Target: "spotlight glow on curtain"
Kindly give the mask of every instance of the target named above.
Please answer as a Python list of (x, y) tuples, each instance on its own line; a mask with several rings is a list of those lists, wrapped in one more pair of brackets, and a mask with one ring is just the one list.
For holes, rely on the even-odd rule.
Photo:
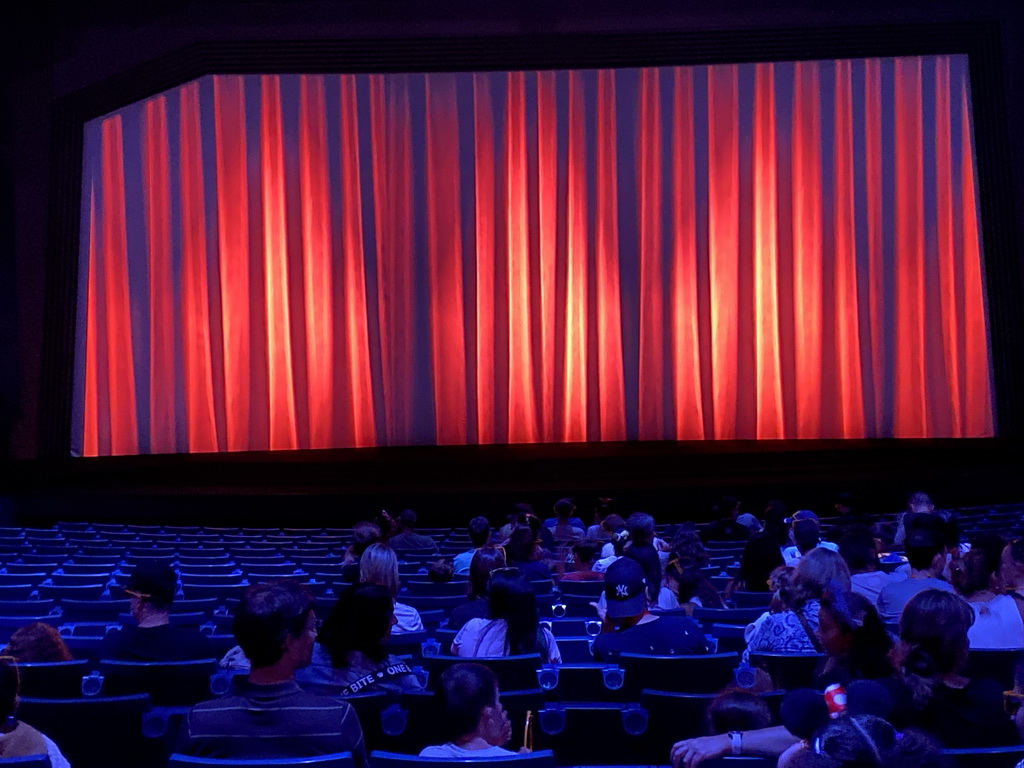
[(649, 440), (992, 436), (994, 430), (966, 57), (935, 57), (591, 71), (383, 75), (209, 76), (86, 125), (74, 453), (88, 455), (409, 445)]

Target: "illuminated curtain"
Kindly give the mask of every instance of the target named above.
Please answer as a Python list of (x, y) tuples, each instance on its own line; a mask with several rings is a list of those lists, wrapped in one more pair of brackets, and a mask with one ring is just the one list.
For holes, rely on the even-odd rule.
[(994, 431), (966, 61), (956, 56), (570, 72), (206, 77), (86, 125), (74, 452), (90, 455), (407, 445), (652, 440), (990, 436)]

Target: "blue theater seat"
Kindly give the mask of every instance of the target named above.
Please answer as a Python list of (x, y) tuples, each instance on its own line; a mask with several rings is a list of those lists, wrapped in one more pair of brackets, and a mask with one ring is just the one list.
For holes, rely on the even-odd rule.
[(717, 692), (734, 680), (733, 672), (739, 664), (739, 656), (735, 653), (712, 654), (689, 656), (656, 656), (622, 653), (615, 660), (625, 671), (625, 686), (629, 694), (639, 694), (642, 689), (666, 689), (681, 692), (706, 693)]
[(525, 768), (554, 768), (555, 764), (553, 751), (548, 750), (539, 750), (529, 754), (487, 758), (480, 760), (463, 760), (422, 758), (415, 756), (379, 751), (375, 751), (370, 754), (369, 761), (373, 768), (421, 768), (425, 765), (448, 765), (455, 766), (464, 765), (485, 766), (495, 764), (518, 766)]
[(179, 754), (171, 754), (167, 764), (168, 768), (189, 766), (193, 768), (203, 766), (210, 768), (303, 768), (311, 765), (317, 768), (352, 768), (354, 764), (351, 752), (344, 752), (303, 758), (251, 759), (225, 759), (187, 756)]
[(152, 702), (147, 694), (120, 697), (86, 697), (62, 699), (45, 699), (22, 697), (19, 707), (19, 718), (31, 724), (59, 745), (62, 752), (74, 768), (136, 768), (140, 765), (159, 765), (165, 753), (160, 740), (147, 738), (143, 732), (143, 721), (152, 709)]

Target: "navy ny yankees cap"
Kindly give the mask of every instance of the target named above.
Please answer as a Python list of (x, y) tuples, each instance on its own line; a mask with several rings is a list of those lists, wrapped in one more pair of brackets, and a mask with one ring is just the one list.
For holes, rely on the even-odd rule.
[(624, 618), (642, 614), (646, 606), (646, 582), (642, 567), (634, 559), (622, 557), (609, 566), (605, 574), (605, 593), (607, 605), (607, 617), (614, 619)]

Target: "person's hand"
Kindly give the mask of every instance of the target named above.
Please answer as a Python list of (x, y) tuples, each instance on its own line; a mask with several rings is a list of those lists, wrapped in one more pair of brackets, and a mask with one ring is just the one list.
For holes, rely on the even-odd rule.
[(716, 735), (718, 736), (701, 737), (685, 740), (675, 743), (671, 750), (671, 763), (674, 768), (694, 768), (704, 760), (725, 755), (731, 751), (731, 741), (727, 735)]
[(525, 746), (524, 746), (519, 749), (519, 754), (530, 754), (531, 750)]
[(595, 608), (598, 620), (603, 624), (606, 620), (607, 614), (607, 610), (606, 606), (602, 607), (602, 605), (598, 602), (590, 602), (589, 605)]

